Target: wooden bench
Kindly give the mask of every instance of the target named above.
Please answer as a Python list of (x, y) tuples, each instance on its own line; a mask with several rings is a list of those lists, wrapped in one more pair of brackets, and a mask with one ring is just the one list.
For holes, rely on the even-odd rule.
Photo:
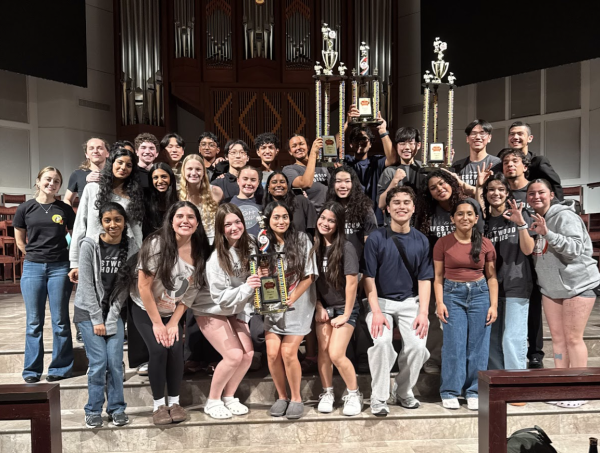
[(62, 453), (62, 447), (60, 396), (60, 384), (40, 383), (42, 384), (20, 384), (0, 385), (0, 420), (31, 420), (31, 437), (32, 453)]
[(507, 402), (530, 402), (572, 400), (589, 400), (600, 399), (600, 368), (571, 368), (569, 369), (543, 369), (510, 371), (502, 370), (479, 371), (479, 409), (478, 420), (479, 442), (479, 453), (507, 453)]

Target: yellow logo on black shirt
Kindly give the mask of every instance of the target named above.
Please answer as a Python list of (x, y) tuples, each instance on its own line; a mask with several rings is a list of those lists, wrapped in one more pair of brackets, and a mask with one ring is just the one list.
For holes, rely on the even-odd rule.
[(63, 225), (63, 219), (61, 215), (60, 215), (57, 214), (52, 216), (52, 221), (55, 223)]

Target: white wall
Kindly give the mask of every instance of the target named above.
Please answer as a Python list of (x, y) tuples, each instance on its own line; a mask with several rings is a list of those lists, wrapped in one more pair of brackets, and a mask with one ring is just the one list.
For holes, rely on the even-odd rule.
[[(28, 115), (27, 122), (0, 119), (0, 158), (8, 164), (0, 166), (0, 192), (31, 194), (34, 181), (39, 169), (47, 165), (53, 165), (60, 169), (65, 180), (60, 192), (64, 194), (70, 173), (84, 160), (82, 145), (90, 136), (99, 136), (111, 142), (116, 140), (115, 115), (115, 92), (112, 0), (86, 0), (87, 57), (88, 87), (83, 88), (26, 76)], [(80, 100), (97, 103), (99, 108), (80, 106)], [(17, 181), (13, 176), (16, 171), (21, 174)], [(0, 73), (0, 84), (3, 79)], [(28, 140), (21, 137), (25, 134)], [(5, 102), (1, 97), (0, 103)]]
[[(525, 118), (530, 123), (542, 121), (542, 133), (534, 139), (542, 154), (553, 149), (551, 145), (544, 142), (544, 137), (551, 136), (543, 125), (545, 121), (575, 117), (581, 118), (580, 141), (580, 178), (564, 179), (563, 186), (580, 185), (584, 186), (584, 210), (589, 213), (600, 212), (600, 188), (590, 189), (587, 184), (600, 182), (600, 59), (581, 62), (581, 109)], [(399, 7), (399, 17), (396, 26), (400, 33), (398, 56), (399, 70), (394, 82), (399, 95), (400, 115), (394, 121), (396, 127), (405, 126), (422, 127), (422, 100), (421, 91), (422, 75), (420, 71), (420, 2), (416, 0), (403, 0)], [(464, 132), (465, 126), (477, 117), (477, 84), (458, 88), (455, 99), (454, 122), (454, 147), (456, 154), (455, 159), (468, 155)], [(514, 119), (494, 123), (499, 134), (493, 137), (494, 147), (506, 145), (507, 127)], [(447, 122), (445, 113), (447, 106), (445, 91), (440, 100), (440, 140), (445, 142)], [(559, 161), (554, 167), (560, 176), (561, 170)], [(430, 59), (434, 58), (432, 42)], [(506, 79), (507, 88), (510, 89), (510, 80)], [(459, 82), (461, 74), (456, 74)], [(450, 41), (447, 46), (453, 46)], [(542, 106), (544, 101), (542, 94)]]

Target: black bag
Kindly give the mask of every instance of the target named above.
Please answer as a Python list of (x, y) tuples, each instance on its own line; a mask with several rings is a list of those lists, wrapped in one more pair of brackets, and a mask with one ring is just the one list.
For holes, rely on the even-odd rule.
[(535, 425), (534, 428), (528, 428), (519, 430), (515, 432), (508, 438), (507, 445), (507, 453), (558, 453), (551, 444), (552, 442), (540, 426)]

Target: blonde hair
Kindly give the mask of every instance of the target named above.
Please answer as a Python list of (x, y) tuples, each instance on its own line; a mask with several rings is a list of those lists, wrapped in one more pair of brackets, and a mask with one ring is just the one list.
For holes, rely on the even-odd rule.
[(62, 187), (63, 179), (63, 177), (59, 169), (55, 167), (51, 166), (47, 166), (40, 170), (36, 178), (36, 184), (34, 185), (35, 189), (34, 193), (34, 197), (38, 196), (40, 191), (39, 187), (37, 184), (41, 179), (44, 173), (53, 171), (57, 173), (60, 179), (60, 187), (58, 188)]
[(185, 178), (185, 169), (188, 162), (192, 160), (195, 160), (201, 163), (203, 168), (203, 176), (201, 180), (199, 192), (200, 192), (200, 206), (197, 207), (200, 209), (203, 222), (206, 225), (214, 224), (215, 220), (215, 215), (219, 205), (213, 199), (204, 159), (200, 154), (189, 154), (183, 161), (181, 167), (180, 188), (178, 193), (179, 195), (179, 199), (183, 201), (189, 201), (189, 193), (188, 182)]
[[(87, 153), (87, 148), (89, 141), (94, 140), (98, 140), (102, 141), (107, 152), (108, 154), (110, 151), (110, 147), (109, 143), (105, 140), (101, 138), (97, 137), (90, 137), (82, 146), (84, 151), (84, 155), (88, 154)], [(91, 168), (91, 164), (90, 160), (86, 157), (86, 158), (79, 167), (79, 169), (84, 170), (88, 170)]]

